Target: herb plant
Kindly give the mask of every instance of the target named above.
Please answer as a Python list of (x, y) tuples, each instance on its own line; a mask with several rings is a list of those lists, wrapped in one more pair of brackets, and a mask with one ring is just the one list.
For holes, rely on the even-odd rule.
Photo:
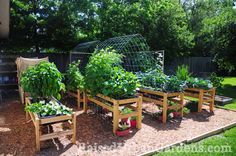
[(126, 130), (130, 128), (130, 125), (126, 122), (120, 122), (119, 127), (118, 125), (118, 130), (121, 131), (122, 131)]
[(210, 80), (206, 80), (199, 78), (194, 78), (192, 77), (190, 78), (186, 81), (188, 88), (194, 88), (209, 89), (213, 87), (213, 86)]
[(80, 71), (78, 67), (80, 63), (80, 61), (76, 61), (78, 62), (72, 62), (69, 66), (68, 70), (67, 70), (65, 75), (66, 83), (66, 88), (69, 90), (76, 91), (77, 89), (82, 90), (84, 89), (84, 78)]
[(182, 66), (178, 66), (176, 72), (176, 77), (180, 80), (184, 81), (188, 80), (191, 76), (191, 73), (189, 73), (189, 67), (186, 65), (180, 65)]
[(57, 97), (55, 98), (60, 99), (60, 95), (59, 92), (63, 90), (65, 90), (65, 86), (62, 82), (62, 76), (61, 74), (54, 63), (44, 62), (42, 62), (36, 65), (37, 66), (30, 67), (21, 75), (20, 84), (23, 87), (24, 91), (29, 92), (32, 97), (37, 98), (44, 98), (48, 99), (52, 96)]
[(54, 101), (50, 101), (49, 103), (42, 102), (34, 103), (31, 104), (26, 106), (25, 109), (26, 111), (35, 113), (39, 114), (40, 117), (54, 116), (55, 114), (55, 116), (62, 115), (67, 115), (72, 114), (72, 109), (69, 108), (65, 106)]

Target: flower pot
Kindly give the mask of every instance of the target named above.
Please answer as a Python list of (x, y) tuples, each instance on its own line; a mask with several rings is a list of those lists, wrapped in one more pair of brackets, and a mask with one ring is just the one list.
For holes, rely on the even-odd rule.
[(158, 120), (161, 121), (162, 121), (163, 117), (161, 114), (159, 117), (158, 115)]
[(122, 118), (121, 121), (127, 123), (128, 119), (129, 118)]
[(175, 118), (179, 118), (181, 116), (181, 112), (173, 112), (173, 117)]
[(103, 108), (103, 113), (107, 114), (108, 112), (109, 114), (109, 110), (107, 108)]
[(118, 130), (116, 131), (116, 135), (119, 136), (125, 136), (129, 134), (130, 132), (130, 128), (127, 129), (122, 131)]
[(137, 123), (136, 120), (130, 120), (130, 124), (132, 128), (135, 128)]

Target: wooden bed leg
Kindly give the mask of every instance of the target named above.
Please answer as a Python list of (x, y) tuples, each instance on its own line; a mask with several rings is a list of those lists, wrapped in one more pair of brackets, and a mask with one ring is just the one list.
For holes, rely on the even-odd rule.
[(36, 151), (40, 151), (40, 130), (39, 119), (36, 119), (35, 122), (35, 127), (36, 141)]
[(181, 93), (180, 98), (181, 112), (181, 117), (183, 117), (183, 113), (185, 112), (183, 112), (184, 106), (184, 97), (183, 93)]
[(73, 122), (71, 123), (73, 123), (72, 127), (73, 129), (72, 142), (74, 144), (76, 144), (76, 116), (77, 118), (76, 113), (73, 113)]
[(79, 110), (80, 108), (80, 103), (81, 95), (80, 97), (81, 93), (80, 95), (80, 90), (77, 90), (77, 105)]
[(210, 111), (213, 112), (214, 110), (215, 96), (216, 89), (214, 88), (212, 91), (212, 100), (209, 106), (210, 107)]
[(137, 123), (136, 127), (137, 129), (141, 129), (142, 125), (142, 98), (143, 97), (139, 96), (139, 101), (137, 103), (137, 108), (138, 114), (137, 119)]
[(167, 98), (167, 94), (164, 94), (163, 101), (163, 109), (162, 116), (163, 114), (162, 121), (164, 123), (168, 122), (167, 121), (167, 109), (168, 103)]
[(115, 135), (117, 128), (118, 130), (119, 120), (119, 113), (120, 115), (119, 110), (119, 105), (117, 101), (113, 102), (113, 132)]
[(203, 99), (203, 90), (200, 90), (199, 95), (198, 108), (198, 112), (201, 112), (202, 111)]
[(84, 113), (87, 113), (88, 106), (87, 105), (87, 97), (86, 93), (83, 93), (83, 107)]

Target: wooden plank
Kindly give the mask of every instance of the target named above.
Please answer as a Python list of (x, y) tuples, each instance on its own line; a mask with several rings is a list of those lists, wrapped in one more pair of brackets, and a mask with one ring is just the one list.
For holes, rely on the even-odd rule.
[[(129, 106), (125, 106), (133, 110), (137, 111), (138, 108), (131, 105), (127, 105)], [(138, 105), (138, 104), (137, 103), (137, 105)]]
[(36, 143), (36, 151), (40, 151), (40, 126), (38, 118), (35, 122), (35, 129)]
[(203, 91), (201, 89), (199, 95), (198, 108), (198, 112), (201, 112), (202, 111), (203, 97)]
[(167, 111), (168, 107), (167, 109), (168, 103), (167, 98), (167, 94), (164, 94), (163, 103), (163, 109), (162, 113), (163, 115), (162, 122), (165, 123), (166, 123), (167, 119)]
[(134, 112), (127, 114), (123, 114), (125, 115), (120, 114), (118, 118), (120, 119), (127, 118), (134, 116), (138, 116), (138, 112), (134, 111), (136, 112)]
[(150, 90), (144, 89), (139, 89), (139, 91), (146, 93), (152, 94), (160, 96), (164, 96), (164, 93), (162, 92)]
[(73, 131), (71, 130), (67, 130), (65, 131), (60, 131), (47, 134), (41, 135), (40, 140), (40, 141), (44, 141), (50, 139), (57, 138), (61, 136), (70, 135), (74, 134), (73, 133)]
[(139, 99), (137, 98), (129, 98), (131, 99), (118, 100), (117, 100), (119, 104), (120, 105), (129, 103), (133, 103), (138, 102)]
[(89, 97), (88, 98), (89, 100), (104, 108), (108, 109), (109, 111), (113, 111), (113, 107), (107, 105), (93, 98)]
[(95, 95), (106, 100), (113, 103), (114, 101), (118, 101), (114, 99), (107, 96), (100, 94)]
[(113, 106), (113, 134), (115, 134), (117, 129), (118, 129), (119, 123), (119, 117), (120, 113), (119, 108), (119, 103), (116, 101), (114, 101)]
[(163, 102), (161, 102), (161, 101), (150, 98), (146, 97), (142, 97), (143, 101), (152, 102), (153, 102), (158, 105), (163, 106)]
[(136, 127), (137, 129), (141, 129), (142, 127), (142, 98), (143, 97), (139, 96), (139, 100), (137, 104), (137, 114), (138, 112), (136, 119), (136, 123), (137, 121)]
[(175, 97), (181, 95), (179, 94), (183, 94), (180, 92), (176, 92), (172, 93), (167, 93), (167, 97)]
[(175, 104), (177, 105), (168, 106), (167, 108), (172, 110), (176, 110), (181, 108), (181, 105), (179, 104)]
[(70, 120), (72, 119), (72, 115), (63, 115), (63, 116), (49, 117), (51, 118), (40, 119), (41, 123), (41, 124), (45, 124), (57, 122), (61, 121)]
[(76, 144), (76, 122), (77, 124), (76, 120), (77, 116), (74, 112), (73, 115), (73, 117), (72, 124), (73, 122), (72, 127), (73, 134), (72, 137), (72, 143), (75, 144)]

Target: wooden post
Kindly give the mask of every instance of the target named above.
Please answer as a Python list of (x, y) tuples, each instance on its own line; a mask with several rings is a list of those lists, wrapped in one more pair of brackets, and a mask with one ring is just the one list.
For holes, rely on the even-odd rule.
[(210, 111), (213, 112), (214, 111), (214, 107), (215, 97), (216, 88), (213, 88), (211, 93), (213, 94), (211, 95), (212, 101), (211, 100), (209, 107), (210, 105)]
[(35, 127), (36, 141), (36, 151), (40, 151), (40, 125), (39, 120), (37, 117), (35, 120)]
[(72, 126), (73, 126), (72, 129), (73, 129), (72, 142), (74, 144), (76, 144), (76, 117), (77, 117), (76, 113), (73, 113)]
[(162, 122), (165, 123), (166, 123), (167, 119), (167, 105), (168, 107), (167, 95), (168, 94), (164, 93), (163, 100), (163, 110), (162, 114), (163, 112), (162, 117)]
[(119, 122), (119, 114), (120, 116), (119, 107), (119, 103), (116, 101), (114, 101), (113, 104), (113, 132), (115, 135), (117, 128), (118, 130)]
[(87, 107), (88, 104), (87, 103), (88, 101), (87, 96), (85, 92), (83, 92), (83, 107), (84, 113), (87, 113), (88, 105)]
[(77, 105), (79, 110), (80, 108), (80, 103), (81, 95), (80, 97), (81, 93), (80, 95), (80, 90), (77, 90)]
[[(26, 98), (24, 99), (25, 103), (25, 108), (29, 103), (28, 98)], [(29, 114), (26, 110), (26, 121), (30, 120), (29, 119)]]
[(184, 97), (183, 93), (181, 93), (180, 98), (181, 112), (181, 117), (183, 117), (183, 113), (184, 105)]
[(198, 108), (198, 112), (201, 112), (202, 111), (203, 99), (203, 94), (204, 94), (202, 89), (200, 89), (199, 95)]
[(136, 120), (137, 123), (136, 128), (139, 129), (141, 129), (142, 125), (142, 96), (139, 96), (139, 101), (137, 103), (137, 112), (138, 110), (137, 121)]

